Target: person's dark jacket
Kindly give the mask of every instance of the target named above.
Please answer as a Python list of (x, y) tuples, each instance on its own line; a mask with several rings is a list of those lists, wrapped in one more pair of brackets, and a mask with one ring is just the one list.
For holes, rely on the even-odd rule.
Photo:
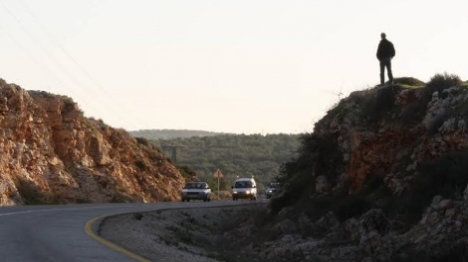
[(377, 58), (380, 60), (387, 58), (393, 58), (395, 55), (395, 51), (394, 47), (392, 43), (386, 39), (382, 39), (379, 44), (378, 47), (377, 54)]

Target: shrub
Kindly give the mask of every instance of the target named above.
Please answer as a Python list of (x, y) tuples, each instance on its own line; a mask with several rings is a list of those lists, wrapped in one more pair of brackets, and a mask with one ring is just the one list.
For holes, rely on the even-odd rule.
[(90, 199), (86, 198), (77, 198), (75, 202), (79, 204), (93, 203), (92, 202)]
[(147, 139), (140, 137), (136, 137), (136, 140), (138, 144), (143, 144), (141, 145), (149, 146), (149, 141)]
[(19, 193), (23, 200), (25, 205), (32, 205), (55, 204), (59, 204), (61, 200), (54, 195), (46, 193), (41, 190), (34, 182), (22, 177), (14, 177), (13, 181)]
[(128, 197), (123, 194), (123, 193), (116, 191), (112, 197), (109, 201), (111, 203), (127, 203), (132, 202), (131, 198)]
[(376, 205), (376, 201), (391, 195), (388, 189), (384, 183), (382, 174), (371, 174), (366, 179), (362, 187), (352, 194), (348, 194), (349, 184), (344, 187), (341, 192), (337, 192), (332, 202), (331, 209), (341, 222), (353, 217), (358, 217), (374, 207), (382, 208), (384, 207)]
[(316, 196), (311, 198), (303, 203), (299, 203), (304, 207), (302, 209), (305, 214), (313, 221), (314, 221), (320, 218), (330, 211), (333, 203), (337, 199), (333, 197), (328, 195), (324, 195), (322, 196)]
[[(354, 217), (358, 217), (374, 207), (381, 208), (383, 207), (378, 205), (374, 201), (392, 195), (383, 182), (383, 176), (376, 174), (369, 177), (364, 183), (363, 187), (353, 194), (349, 194), (349, 183), (344, 182), (339, 190), (336, 190), (329, 194), (309, 197), (301, 199), (295, 203), (296, 210), (293, 210), (292, 214), (298, 215), (300, 213), (304, 213), (313, 221), (317, 220), (329, 212), (334, 213), (341, 222), (345, 221), (350, 218)], [(270, 203), (270, 208), (275, 208), (276, 202), (287, 201), (287, 198), (280, 199), (274, 198)]]
[(335, 104), (327, 111), (327, 115), (331, 117), (335, 117), (335, 116), (340, 120), (342, 120), (346, 114), (347, 113), (346, 106), (345, 107), (346, 101), (344, 100), (340, 100), (339, 102)]
[(296, 159), (286, 163), (281, 166), (280, 173), (278, 181), (283, 184), (283, 193), (270, 202), (270, 207), (273, 213), (277, 213), (283, 208), (294, 204), (302, 198), (308, 197), (314, 193), (315, 187), (315, 178), (314, 174), (324, 174), (331, 186), (336, 185), (338, 174), (340, 174), (343, 167), (343, 156), (337, 141), (336, 135), (332, 134), (321, 137), (313, 134), (305, 134), (301, 136), (300, 155)]
[(445, 74), (437, 74), (433, 76), (427, 84), (426, 87), (426, 91), (432, 96), (433, 93), (437, 91), (440, 94), (445, 89), (452, 87), (461, 85), (463, 82), (458, 75), (443, 73)]
[(425, 115), (427, 106), (431, 100), (434, 92), (439, 92), (439, 95), (441, 95), (442, 91), (448, 88), (461, 85), (463, 83), (457, 75), (444, 73), (445, 74), (437, 74), (433, 76), (422, 91), (420, 95), (419, 99), (402, 111), (401, 116), (402, 122), (405, 124), (412, 124), (417, 123), (421, 121)]
[(454, 152), (447, 154), (432, 162), (423, 163), (420, 171), (421, 173), (416, 179), (416, 190), (420, 195), (424, 195), (430, 198), (435, 195), (441, 195), (445, 197), (453, 197), (453, 193), (458, 190), (463, 190), (468, 182), (468, 165), (465, 164), (468, 162), (468, 150), (463, 150), (465, 151)]
[(354, 217), (358, 217), (366, 212), (372, 208), (373, 204), (367, 199), (365, 195), (361, 194), (354, 194), (340, 200), (333, 209), (333, 213), (337, 216), (339, 220), (343, 222), (350, 218)]
[(405, 223), (406, 228), (420, 220), (424, 210), (430, 203), (435, 195), (440, 195), (446, 198), (461, 197), (456, 194), (463, 191), (468, 182), (468, 167), (466, 164), (468, 160), (468, 151), (461, 151), (447, 154), (434, 161), (430, 162), (422, 163), (418, 173), (411, 186), (407, 191), (400, 196), (391, 200), (386, 209), (390, 211), (393, 215), (397, 215), (401, 217), (401, 221)]
[(293, 205), (299, 201), (303, 196), (308, 196), (310, 192), (310, 189), (314, 183), (312, 174), (309, 170), (298, 173), (286, 183), (283, 187), (283, 192), (279, 195), (271, 200), (269, 204), (272, 212), (274, 214), (278, 213), (282, 208)]
[(44, 195), (39, 189), (33, 182), (23, 178), (18, 177), (14, 180), (15, 185), (25, 204), (29, 205), (40, 204), (44, 204)]
[(194, 179), (197, 175), (195, 171), (189, 167), (184, 165), (182, 166), (176, 166), (177, 169), (184, 178), (186, 181), (190, 181)]

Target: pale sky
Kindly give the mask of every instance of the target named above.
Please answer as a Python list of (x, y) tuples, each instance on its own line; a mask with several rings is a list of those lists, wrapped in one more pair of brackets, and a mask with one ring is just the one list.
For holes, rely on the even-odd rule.
[(219, 132), (246, 133), (299, 133), (312, 131), (314, 122), (321, 118), (338, 99), (334, 93), (342, 92), (346, 95), (353, 91), (365, 89), (379, 83), (379, 66), (375, 55), (381, 32), (386, 32), (388, 39), (394, 43), (397, 53), (392, 65), (395, 77), (410, 76), (426, 81), (436, 73), (454, 73), (467, 80), (468, 73), (468, 1), (354, 0), (259, 1), (249, 0), (216, 1), (98, 0), (0, 0), (0, 77), (27, 90), (41, 90), (74, 98), (87, 117), (95, 117), (114, 127), (128, 130), (151, 129), (192, 129)]

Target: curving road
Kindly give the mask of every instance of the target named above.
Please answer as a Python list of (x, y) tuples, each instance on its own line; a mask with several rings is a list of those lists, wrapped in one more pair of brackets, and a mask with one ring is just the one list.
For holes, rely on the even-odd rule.
[(126, 262), (135, 260), (122, 253), (110, 248), (90, 237), (85, 231), (85, 226), (88, 221), (99, 216), (131, 212), (141, 212), (162, 209), (168, 209), (190, 207), (210, 207), (236, 205), (250, 203), (241, 201), (214, 201), (209, 203), (201, 202), (176, 203), (134, 204), (91, 204), (69, 205), (4, 207), (0, 208), (0, 261), (7, 262), (24, 262), (47, 261), (68, 262), (119, 261)]

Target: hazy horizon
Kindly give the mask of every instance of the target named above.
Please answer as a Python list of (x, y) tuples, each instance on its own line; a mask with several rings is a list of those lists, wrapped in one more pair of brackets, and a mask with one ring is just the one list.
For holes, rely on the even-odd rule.
[(347, 96), (350, 92), (374, 86), (379, 83), (379, 66), (375, 55), (381, 32), (386, 32), (388, 39), (394, 43), (396, 51), (393, 67), (395, 77), (414, 77), (426, 82), (437, 73), (457, 74), (465, 81), (468, 72), (465, 61), (468, 56), (468, 40), (463, 33), (468, 26), (468, 18), (464, 13), (468, 6), (468, 1), (456, 0), (445, 3), (438, 1), (395, 0), (391, 2), (366, 0), (344, 1), (285, 1), (263, 0), (212, 1), (98, 0), (75, 1), (43, 0), (5, 0), (0, 3), (0, 77), (27, 90), (41, 90), (70, 97), (77, 102), (87, 117), (101, 119), (110, 126), (133, 131), (148, 129), (181, 129), (243, 134), (292, 134), (312, 132), (314, 122), (321, 118), (338, 100), (337, 92)]

